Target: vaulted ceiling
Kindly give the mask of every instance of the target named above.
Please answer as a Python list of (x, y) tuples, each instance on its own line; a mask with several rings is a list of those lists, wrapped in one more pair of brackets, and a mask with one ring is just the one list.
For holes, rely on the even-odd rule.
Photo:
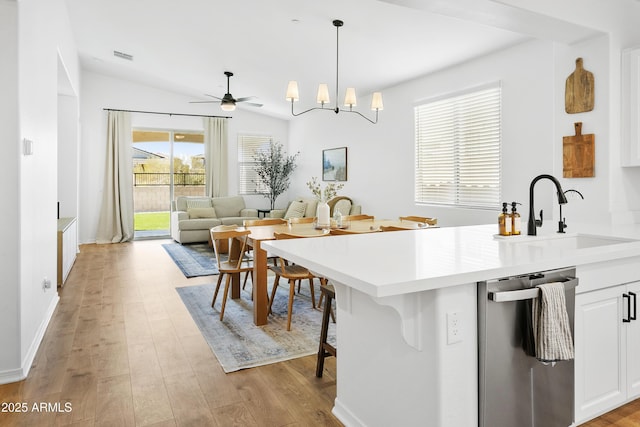
[[(72, 27), (84, 68), (186, 94), (196, 100), (208, 100), (204, 93), (222, 97), (226, 91), (225, 71), (232, 71), (231, 92), (235, 97), (256, 96), (255, 102), (263, 103), (260, 112), (286, 118), (291, 105), (284, 99), (288, 80), (299, 81), (301, 103), (296, 109), (313, 107), (318, 83), (328, 83), (333, 103), (336, 68), (336, 31), (331, 21), (342, 19), (345, 25), (340, 29), (340, 97), (347, 86), (354, 86), (364, 105), (371, 92), (391, 87), (400, 83), (536, 37), (549, 38), (569, 43), (590, 36), (589, 30), (534, 14), (489, 0), (274, 0), (180, 0), (66, 0)], [(218, 104), (203, 104), (202, 113), (215, 114), (221, 112)], [(113, 55), (115, 50), (133, 56), (131, 61)]]

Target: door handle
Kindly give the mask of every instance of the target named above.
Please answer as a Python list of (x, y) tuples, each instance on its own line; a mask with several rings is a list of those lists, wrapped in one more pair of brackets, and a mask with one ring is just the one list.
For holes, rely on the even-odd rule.
[(636, 318), (637, 312), (637, 308), (636, 301), (637, 303), (636, 293), (629, 291), (629, 294), (632, 298), (633, 296), (633, 316), (629, 315), (629, 319), (632, 320), (637, 320)]
[(627, 323), (631, 322), (631, 297), (629, 294), (625, 293), (623, 293), (622, 297), (627, 300), (627, 316), (626, 320), (625, 318), (622, 319), (623, 323)]

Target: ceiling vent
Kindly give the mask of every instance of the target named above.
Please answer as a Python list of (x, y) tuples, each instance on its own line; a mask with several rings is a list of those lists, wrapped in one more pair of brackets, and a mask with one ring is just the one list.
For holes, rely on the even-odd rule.
[(131, 61), (133, 60), (133, 56), (119, 51), (115, 51), (115, 49), (113, 52), (114, 56), (127, 60)]

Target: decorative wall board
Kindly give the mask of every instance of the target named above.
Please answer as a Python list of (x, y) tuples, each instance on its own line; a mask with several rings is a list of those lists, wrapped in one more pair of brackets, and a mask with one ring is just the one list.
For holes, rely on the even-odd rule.
[(594, 107), (594, 77), (592, 73), (583, 68), (583, 58), (577, 58), (575, 71), (566, 79), (565, 90), (565, 111), (570, 114), (592, 111)]
[(567, 178), (590, 177), (594, 177), (595, 149), (595, 134), (582, 135), (582, 122), (578, 122), (574, 124), (575, 130), (575, 136), (563, 136), (563, 177)]

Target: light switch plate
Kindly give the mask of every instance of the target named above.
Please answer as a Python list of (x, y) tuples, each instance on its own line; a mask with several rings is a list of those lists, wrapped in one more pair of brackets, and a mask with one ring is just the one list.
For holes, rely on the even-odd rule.
[(25, 138), (23, 140), (23, 153), (25, 156), (28, 155), (32, 155), (33, 153), (33, 141)]

